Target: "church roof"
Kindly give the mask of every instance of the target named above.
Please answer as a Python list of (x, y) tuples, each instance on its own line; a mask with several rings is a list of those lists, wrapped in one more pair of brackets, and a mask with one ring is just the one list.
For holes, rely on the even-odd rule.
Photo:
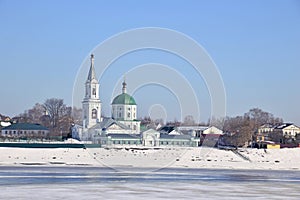
[(114, 98), (114, 101), (113, 99), (112, 104), (116, 104), (131, 105), (136, 105), (135, 99), (131, 96), (126, 93), (123, 93)]
[(94, 65), (94, 56), (92, 53), (91, 58), (91, 63), (88, 75), (87, 82), (91, 82), (93, 80), (97, 80), (96, 77), (96, 75)]
[(113, 99), (112, 104), (113, 106), (113, 104), (130, 105), (136, 105), (136, 103), (133, 97), (127, 94), (126, 89), (126, 85), (127, 85), (125, 81), (125, 77), (124, 80), (124, 82), (122, 84), (123, 88), (122, 86), (122, 94), (119, 95)]
[(92, 127), (90, 128), (93, 129), (106, 129), (110, 127), (111, 125), (115, 124), (123, 129), (128, 130), (130, 129), (125, 125), (111, 118), (103, 118), (103, 120), (99, 123), (98, 123)]

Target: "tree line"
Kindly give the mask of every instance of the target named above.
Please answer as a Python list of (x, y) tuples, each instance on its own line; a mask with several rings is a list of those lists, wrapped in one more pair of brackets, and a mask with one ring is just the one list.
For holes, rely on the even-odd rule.
[(82, 123), (82, 110), (75, 107), (71, 107), (66, 105), (62, 99), (52, 98), (45, 100), (43, 104), (37, 103), (30, 109), (26, 110), (22, 113), (15, 117), (13, 119), (19, 123), (35, 123), (40, 124), (48, 128), (49, 128), (51, 135), (55, 136), (56, 135), (66, 135), (70, 133), (70, 128), (73, 123), (80, 124)]
[[(275, 116), (270, 113), (257, 108), (252, 108), (247, 112), (240, 116), (231, 117), (227, 117), (219, 119), (213, 118), (206, 123), (196, 123), (192, 115), (186, 116), (182, 122), (175, 119), (166, 123), (161, 119), (154, 120), (147, 116), (140, 119), (142, 125), (148, 128), (155, 128), (166, 125), (173, 126), (194, 126), (198, 125), (205, 126), (214, 126), (222, 130), (226, 134), (223, 138), (225, 143), (237, 146), (242, 146), (252, 141), (253, 141), (259, 127), (260, 126), (267, 123), (275, 126), (276, 125), (283, 123), (283, 119)], [(37, 123), (49, 128), (52, 135), (59, 135), (63, 134), (66, 135), (70, 133), (70, 128), (72, 124), (82, 124), (82, 109), (68, 106), (64, 103), (63, 99), (52, 98), (45, 100), (43, 104), (37, 103), (31, 108), (13, 118), (18, 122)]]

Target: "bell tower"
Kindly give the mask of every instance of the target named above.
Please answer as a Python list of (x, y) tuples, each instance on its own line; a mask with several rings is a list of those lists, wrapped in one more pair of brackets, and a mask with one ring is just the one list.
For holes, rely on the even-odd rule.
[(95, 125), (99, 122), (101, 121), (101, 102), (99, 96), (99, 84), (97, 79), (96, 76), (94, 65), (94, 55), (92, 54), (90, 58), (90, 67), (86, 83), (85, 84), (85, 96), (82, 102), (83, 114), (83, 128), (90, 128)]

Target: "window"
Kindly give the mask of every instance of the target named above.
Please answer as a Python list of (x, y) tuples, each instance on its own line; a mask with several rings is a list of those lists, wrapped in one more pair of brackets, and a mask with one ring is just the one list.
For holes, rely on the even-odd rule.
[(119, 112), (119, 118), (121, 118), (121, 112)]
[(130, 117), (130, 113), (129, 111), (127, 116), (128, 116), (129, 119)]
[(137, 128), (137, 126), (136, 125), (133, 126), (134, 128), (135, 131)]
[(96, 95), (96, 88), (93, 88), (92, 93), (94, 95)]
[(127, 109), (130, 111), (130, 108)]
[(92, 111), (92, 119), (96, 119), (97, 117), (97, 111), (98, 110), (94, 109)]

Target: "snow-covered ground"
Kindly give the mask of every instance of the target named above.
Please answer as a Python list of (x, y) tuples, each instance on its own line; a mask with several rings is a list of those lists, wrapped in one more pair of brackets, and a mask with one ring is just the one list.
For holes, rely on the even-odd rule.
[(43, 166), (80, 166), (109, 167), (122, 169), (125, 168), (134, 170), (135, 167), (157, 169), (170, 167), (173, 168), (203, 168), (226, 169), (262, 169), (285, 170), (300, 170), (300, 148), (288, 149), (240, 149), (236, 152), (209, 148), (175, 148), (145, 149), (127, 148), (124, 147), (120, 148), (93, 148), (87, 149), (59, 148), (55, 149), (5, 148), (0, 148), (0, 166), (32, 165)]

